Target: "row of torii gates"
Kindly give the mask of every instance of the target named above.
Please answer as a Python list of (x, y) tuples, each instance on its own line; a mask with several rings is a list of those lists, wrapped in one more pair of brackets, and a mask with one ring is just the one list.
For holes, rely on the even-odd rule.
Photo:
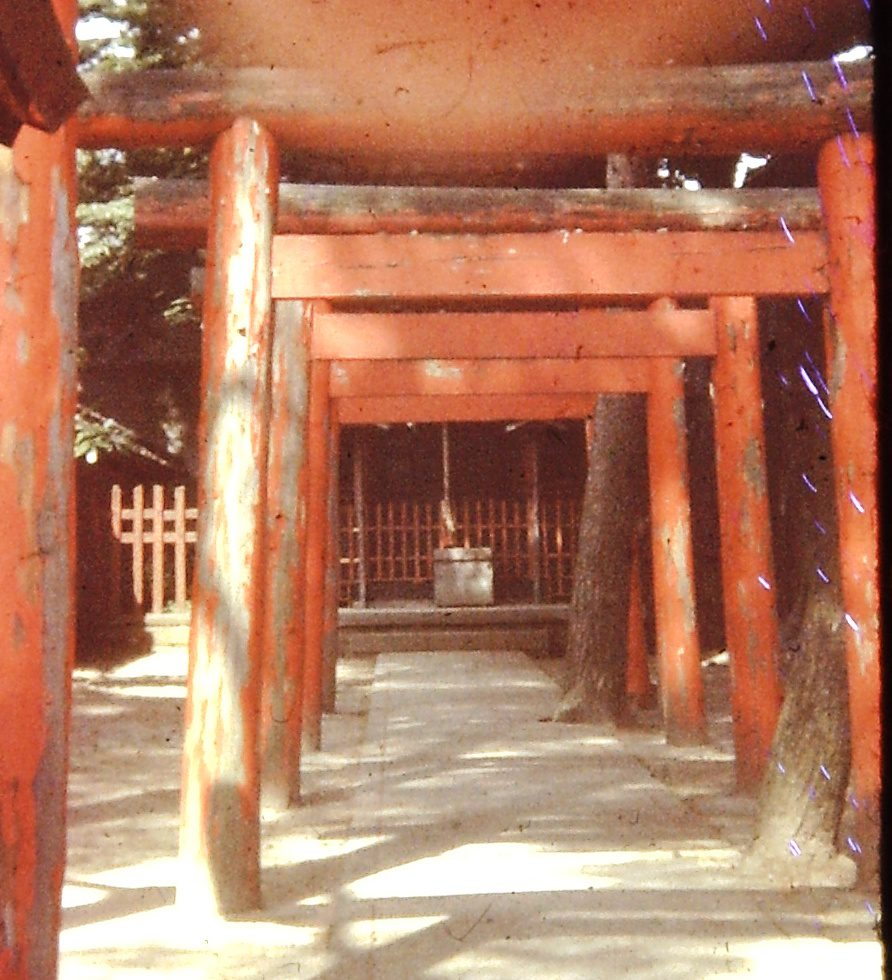
[[(810, 66), (820, 98), (803, 103), (799, 132), (773, 138), (821, 146), (818, 192), (708, 192), (715, 207), (706, 216), (700, 195), (655, 191), (489, 191), (407, 188), (308, 188), (277, 217), (279, 185), (275, 120), (257, 112), (204, 114), (175, 133), (94, 107), (80, 116), (76, 139), (83, 146), (181, 143), (215, 137), (206, 220), (198, 200), (186, 225), (208, 228), (202, 378), (200, 512), (189, 665), (182, 803), (180, 900), (192, 911), (232, 913), (260, 906), (260, 778), (271, 800), (284, 805), (298, 802), (301, 738), (319, 744), (324, 636), (336, 628), (336, 583), (330, 551), (338, 427), (373, 422), (588, 417), (599, 392), (646, 392), (661, 704), (668, 738), (679, 743), (702, 738), (704, 721), (694, 601), (683, 389), (683, 357), (714, 357), (716, 432), (727, 645), (732, 655), (734, 735), (740, 786), (752, 789), (765, 767), (781, 696), (774, 663), (777, 637), (771, 550), (762, 430), (756, 297), (829, 295), (833, 433), (844, 600), (852, 626), (846, 635), (852, 730), (852, 779), (866, 836), (879, 816), (880, 750), (876, 474), (876, 333), (873, 146), (871, 136), (851, 133), (834, 75)], [(28, 284), (30, 307), (49, 323), (39, 365), (28, 357), (29, 322), (17, 319), (0, 340), (6, 364), (23, 365), (17, 406), (4, 410), (3, 458), (30, 460), (40, 470), (29, 486), (54, 499), (35, 510), (20, 482), (11, 533), (24, 536), (18, 553), (60, 543), (63, 557), (43, 579), (40, 606), (16, 569), (7, 593), (26, 653), (11, 684), (21, 708), (0, 742), (22, 797), (1, 839), (22, 853), (11, 870), (19, 928), (37, 948), (54, 942), (64, 855), (63, 813), (73, 582), (69, 536), (73, 476), (60, 426), (74, 407), (70, 319), (74, 297), (58, 287), (72, 258), (72, 133), (69, 129), (16, 159), (39, 172), (18, 266), (41, 274)], [(703, 121), (704, 139), (716, 153), (746, 146), (754, 115), (773, 110), (764, 100), (724, 115), (721, 98)], [(633, 146), (605, 122), (604, 143), (591, 152), (646, 151), (680, 142), (668, 114), (638, 118)], [(36, 411), (35, 392), (54, 394), (46, 411)]]
[[(461, 207), (437, 209), (435, 233), (416, 209), (377, 218), (368, 232), (276, 234), (276, 140), (257, 122), (240, 118), (217, 141), (211, 160), (210, 221), (204, 315), (202, 470), (186, 724), (181, 855), (187, 864), (179, 887), (190, 903), (236, 912), (260, 904), (258, 789), (261, 777), (271, 798), (287, 805), (298, 801), (301, 737), (319, 744), (325, 635), (336, 629), (337, 585), (332, 544), (339, 426), (359, 423), (586, 417), (600, 392), (647, 392), (654, 586), (661, 701), (667, 739), (678, 744), (703, 739), (705, 723), (693, 583), (682, 358), (708, 355), (715, 359), (715, 418), (726, 640), (732, 659), (732, 710), (739, 785), (754, 789), (767, 762), (781, 697), (775, 662), (778, 645), (760, 387), (756, 296), (830, 296), (833, 429), (846, 611), (853, 622), (848, 638), (856, 796), (876, 799), (878, 752), (877, 594), (868, 570), (876, 568), (871, 389), (873, 298), (871, 139), (847, 135), (828, 143), (819, 154), (820, 193), (825, 232), (801, 227), (761, 231), (524, 230), (463, 232)], [(648, 302), (644, 310), (592, 304), (619, 300)], [(679, 299), (708, 298), (707, 308), (679, 308)]]

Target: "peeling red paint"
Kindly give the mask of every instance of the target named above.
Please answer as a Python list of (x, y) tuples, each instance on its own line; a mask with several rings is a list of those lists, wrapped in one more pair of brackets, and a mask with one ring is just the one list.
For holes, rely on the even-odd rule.
[(778, 626), (773, 586), (774, 572), (769, 506), (764, 457), (764, 429), (759, 361), (757, 305), (753, 297), (732, 297), (712, 299), (711, 306), (716, 318), (718, 351), (714, 366), (716, 456), (726, 644), (731, 656), (733, 734), (735, 747), (738, 787), (752, 791), (763, 775), (776, 725), (781, 697), (775, 659), (778, 643)]
[(875, 873), (881, 785), (881, 696), (879, 614), (877, 475), (877, 421), (874, 396), (877, 374), (877, 323), (874, 236), (875, 180), (873, 138), (847, 135), (824, 146), (818, 160), (818, 179), (828, 238), (832, 323), (827, 339), (832, 381), (830, 408), (833, 416), (831, 427), (840, 546), (841, 588), (848, 620), (845, 630), (852, 740), (852, 787), (859, 804), (856, 821), (865, 856), (860, 869), (867, 877)]
[(259, 843), (259, 756), (258, 737), (262, 666), (270, 352), (270, 253), (278, 180), (277, 150), (270, 136), (252, 121), (240, 119), (218, 140), (211, 159), (213, 221), (209, 238), (202, 374), (203, 403), (200, 427), (202, 454), (199, 488), (200, 519), (196, 555), (186, 719), (180, 845), (181, 869), (177, 898), (196, 915), (230, 914), (260, 906)]
[[(24, 127), (11, 150), (0, 148), (0, 198), (3, 202), (0, 261), (4, 284), (0, 305), (0, 362), (4, 367), (4, 383), (0, 388), (0, 512), (3, 516), (3, 559), (0, 565), (0, 630), (8, 642), (0, 644), (0, 870), (0, 976), (14, 978), (47, 978), (56, 975), (61, 889), (65, 860), (65, 817), (71, 672), (74, 638), (74, 493), (72, 441), (75, 387), (77, 257), (74, 236), (74, 145), (66, 128), (51, 136)], [(60, 4), (66, 21), (73, 11)]]
[(706, 726), (693, 579), (693, 559), (690, 531), (690, 512), (683, 377), (683, 361), (656, 359), (652, 363), (651, 386), (648, 401), (648, 455), (653, 543), (653, 573), (661, 699), (667, 739), (671, 744), (698, 744), (704, 741)]

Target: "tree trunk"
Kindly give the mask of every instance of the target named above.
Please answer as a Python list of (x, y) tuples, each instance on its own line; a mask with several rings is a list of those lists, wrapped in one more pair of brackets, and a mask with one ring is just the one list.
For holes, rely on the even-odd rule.
[[(802, 884), (832, 880), (848, 883), (855, 877), (852, 866), (838, 857), (837, 842), (844, 813), (850, 763), (850, 741), (844, 637), (846, 624), (840, 590), (836, 512), (833, 494), (833, 463), (828, 444), (827, 422), (806, 387), (790, 385), (781, 389), (773, 428), (775, 461), (781, 468), (772, 490), (785, 501), (785, 513), (776, 515), (776, 523), (787, 528), (780, 536), (794, 569), (785, 577), (788, 594), (787, 613), (781, 628), (780, 670), (785, 680), (785, 697), (771, 749), (771, 760), (761, 786), (755, 839), (741, 866), (745, 870), (765, 870), (780, 881)], [(777, 323), (778, 359), (783, 377), (796, 378), (802, 348), (790, 335), (790, 323)], [(813, 363), (822, 363), (819, 343), (815, 345)], [(779, 397), (778, 390), (769, 393), (769, 402)]]
[(594, 438), (590, 453), (581, 514), (567, 654), (571, 667), (569, 687), (554, 716), (557, 722), (619, 722), (624, 716), (632, 535), (640, 530), (646, 510), (646, 495), (640, 492), (642, 474), (646, 473), (646, 405), (644, 395), (600, 395), (596, 405)]

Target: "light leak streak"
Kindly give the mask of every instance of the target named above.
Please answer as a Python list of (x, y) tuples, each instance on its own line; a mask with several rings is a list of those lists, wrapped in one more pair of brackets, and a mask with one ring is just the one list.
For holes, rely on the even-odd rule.
[(829, 584), (830, 579), (821, 567), (817, 567), (816, 571), (818, 576), (825, 584)]
[(860, 627), (853, 617), (849, 613), (845, 613), (844, 617), (846, 622), (852, 630), (856, 633), (860, 633)]
[(771, 584), (764, 576), (760, 575), (757, 578), (757, 579), (761, 586), (767, 591), (771, 591)]
[(801, 74), (810, 98), (812, 102), (817, 102), (818, 100), (813, 84), (808, 73), (804, 70), (802, 70)]
[(840, 61), (836, 55), (832, 55), (831, 60), (841, 85), (844, 90), (848, 90), (848, 84), (847, 79), (842, 69)]
[(818, 389), (805, 369), (803, 365), (799, 364), (799, 373), (805, 385), (811, 394), (818, 396)]
[(808, 6), (803, 6), (803, 13), (807, 21), (813, 32), (816, 32), (817, 28), (811, 12)]
[(826, 535), (827, 532), (825, 526), (821, 522), (816, 519), (814, 519), (813, 523), (817, 529), (820, 533)]
[[(845, 109), (845, 113), (851, 129), (855, 137), (858, 138), (860, 134), (854, 119), (851, 109), (847, 108)], [(863, 163), (863, 159), (861, 162)]]
[(802, 299), (798, 297), (797, 301), (797, 305), (800, 311), (804, 317), (810, 325), (814, 325), (813, 321), (806, 308)]
[(828, 386), (822, 375), (821, 371), (815, 363), (809, 351), (804, 349), (804, 355), (812, 369), (818, 381), (825, 393), (829, 395), (830, 391)]
[(831, 412), (820, 396), (816, 396), (816, 399), (823, 413), (829, 420), (833, 420), (833, 416)]
[(801, 475), (804, 482), (809, 489), (814, 493), (818, 493), (817, 487), (811, 482), (806, 473), (802, 473)]
[(853, 853), (859, 854), (863, 853), (861, 847), (857, 840), (850, 836), (849, 835), (846, 839), (849, 847)]
[(846, 167), (851, 168), (851, 162), (846, 151), (841, 135), (837, 135), (836, 140), (842, 160)]
[(786, 222), (784, 217), (779, 215), (779, 221), (781, 228), (784, 232), (785, 236), (791, 244), (795, 244), (795, 240)]
[(831, 778), (829, 772), (823, 763), (819, 767), (819, 769), (824, 778), (829, 781)]
[(791, 839), (788, 844), (788, 848), (791, 854), (795, 857), (801, 856), (801, 849), (795, 840)]
[(754, 17), (755, 26), (762, 39), (767, 42), (768, 36), (762, 23), (759, 17)]
[(849, 493), (849, 497), (852, 503), (855, 508), (859, 513), (863, 514), (865, 513), (865, 509), (863, 505), (858, 498), (850, 488)]

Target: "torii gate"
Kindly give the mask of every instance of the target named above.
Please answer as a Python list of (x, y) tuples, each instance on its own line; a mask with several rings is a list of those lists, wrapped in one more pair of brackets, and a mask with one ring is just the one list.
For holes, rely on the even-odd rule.
[[(202, 516), (193, 621), (181, 847), (185, 868), (180, 897), (198, 907), (233, 912), (259, 904), (258, 817), (261, 672), (267, 670), (266, 701), (277, 718), (295, 718), (303, 669), (288, 649), (306, 649), (305, 717), (312, 735), (318, 718), (318, 665), (324, 622), (325, 486), (331, 431), (352, 411), (384, 412), (383, 396), (330, 396), (334, 382), (325, 359), (312, 357), (310, 324), (348, 313), (378, 313), (437, 298), (476, 303), (490, 315), (535, 297), (560, 297), (586, 307), (600, 298), (708, 297), (714, 314), (720, 478), (737, 493), (722, 500), (726, 604), (742, 589), (740, 608), (726, 612), (729, 638), (735, 638), (735, 731), (742, 784), (752, 783), (763, 764), (777, 705), (770, 659), (752, 654), (775, 627), (772, 603), (749, 570), (765, 575), (769, 553), (760, 444), (753, 296), (831, 294), (835, 364), (834, 432), (845, 603), (852, 622), (849, 650), (854, 782), (864, 814), (875, 813), (879, 790), (879, 686), (876, 577), (875, 420), (869, 386), (875, 374), (875, 289), (872, 249), (872, 139), (849, 132), (869, 125), (869, 67), (848, 66), (844, 85), (828, 64), (705, 69), (651, 69), (622, 93), (623, 115), (616, 115), (617, 81), (606, 72), (587, 80), (585, 112), (567, 118), (568, 138), (583, 142), (587, 152), (659, 152), (695, 145), (699, 153), (735, 152), (748, 144), (793, 149), (823, 144), (819, 182), (827, 239), (812, 231), (642, 232), (602, 203), (602, 231), (580, 231), (553, 194), (540, 214), (500, 208), (511, 192), (490, 192), (491, 217), (469, 230), (460, 214), (420, 198), (404, 213), (381, 193), (370, 215), (361, 194), (340, 223), (365, 225), (355, 234), (300, 229), (301, 214), (282, 208), (295, 237), (275, 237), (278, 188), (276, 133), (289, 140), (306, 132), (310, 151), (326, 128), (322, 106), (293, 97), (297, 77), (251, 73), (177, 76), (175, 105), (154, 94), (143, 77), (98, 89), (96, 104), (81, 115), (81, 145), (172, 145), (201, 142), (219, 133), (212, 163), (208, 280), (205, 313)], [(277, 747), (266, 767), (280, 794), (291, 793), (299, 745), (293, 735)], [(444, 395), (417, 394), (412, 413), (448, 414)], [(491, 392), (447, 409), (480, 418)], [(334, 104), (341, 140), (363, 124)], [(265, 588), (264, 541), (280, 556)], [(754, 534), (731, 536), (726, 527), (747, 515)], [(593, 389), (548, 397), (592, 401)], [(677, 98), (697, 93), (697, 119)], [(650, 403), (668, 397), (649, 384)], [(654, 204), (638, 197), (639, 212)]]
[[(593, 392), (612, 384), (648, 391), (655, 537), (666, 536), (666, 558), (657, 562), (664, 708), (669, 725), (690, 738), (700, 722), (690, 666), (696, 654), (690, 561), (679, 355), (715, 353), (719, 481), (728, 644), (733, 653), (735, 739), (742, 784), (752, 785), (764, 766), (779, 703), (773, 664), (776, 624), (772, 594), (760, 586), (771, 566), (762, 442), (754, 295), (832, 294), (838, 334), (870, 364), (874, 318), (871, 237), (851, 237), (851, 215), (870, 221), (871, 138), (847, 136), (827, 144), (821, 155), (821, 188), (829, 239), (813, 232), (570, 232), (562, 230), (491, 234), (274, 235), (277, 181), (274, 140), (258, 123), (240, 119), (218, 139), (212, 160), (209, 266), (206, 290), (203, 440), (207, 448), (200, 491), (202, 520), (194, 597), (181, 851), (186, 867), (180, 897), (233, 912), (259, 903), (259, 755), (257, 749), (264, 629), (271, 640), (264, 700), (295, 719), (303, 680), (304, 731), (318, 738), (331, 432), (344, 422), (578, 414), (590, 411)], [(878, 671), (865, 656), (877, 615), (863, 573), (875, 565), (875, 540), (840, 507), (846, 604), (858, 628), (849, 647), (855, 784), (868, 800), (878, 789)], [(851, 451), (849, 403), (868, 397), (853, 365), (837, 382), (833, 436), (841, 474), (837, 494), (855, 493), (867, 514), (874, 486), (863, 453)], [(263, 565), (267, 491), (275, 524), (305, 549), (304, 607), (293, 598), (300, 567), (279, 557), (267, 575)], [(586, 309), (598, 298), (710, 297), (712, 314), (659, 307), (644, 316)], [(528, 381), (516, 358), (555, 359), (555, 373), (591, 370), (577, 392), (541, 394), (542, 378)], [(468, 358), (485, 377), (493, 359), (502, 378), (476, 386), (463, 369), (457, 392), (444, 391), (423, 362)], [(280, 762), (269, 762), (271, 778), (286, 785), (299, 752), (298, 726), (282, 726)], [(498, 312), (498, 305), (546, 300), (578, 301), (583, 308), (573, 313)], [(485, 312), (428, 313), (432, 305), (482, 302)], [(615, 360), (626, 355), (669, 365), (647, 370)], [(272, 462), (270, 486), (262, 485), (267, 449)], [(263, 593), (268, 580), (272, 599), (264, 622)], [(400, 312), (414, 303), (426, 304), (422, 313)], [(301, 406), (293, 416), (283, 407), (289, 399)], [(273, 303), (283, 311), (271, 330)], [(303, 667), (295, 654), (303, 636)], [(285, 614), (279, 598), (293, 596)], [(387, 394), (369, 393), (380, 382)]]

